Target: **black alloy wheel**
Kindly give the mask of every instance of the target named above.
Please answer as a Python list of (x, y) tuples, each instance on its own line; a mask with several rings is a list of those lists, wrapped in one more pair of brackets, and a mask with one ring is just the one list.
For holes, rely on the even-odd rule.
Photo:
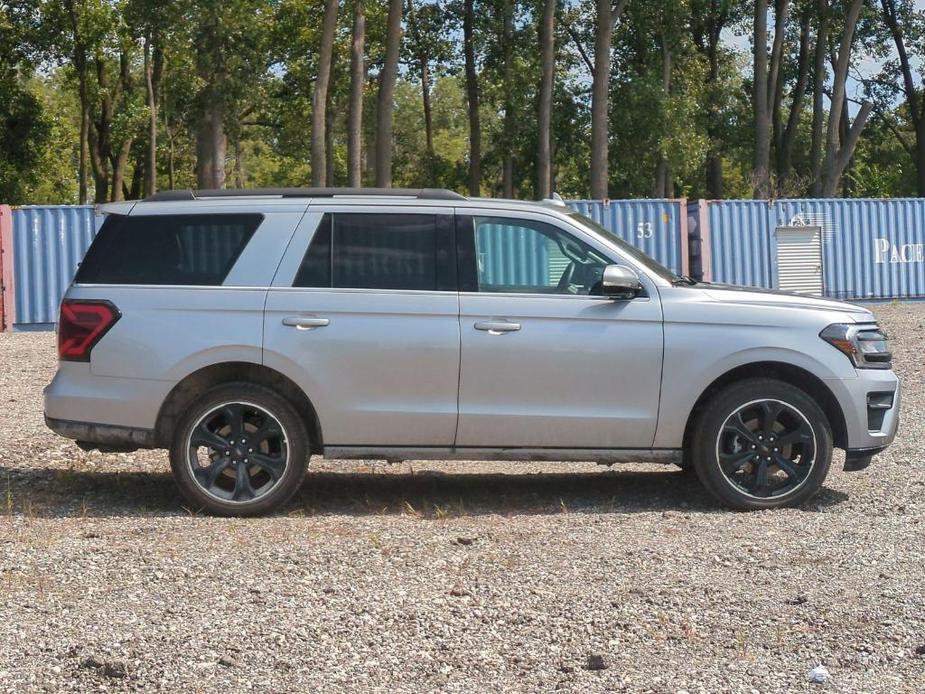
[(296, 493), (304, 478), (311, 447), (304, 420), (290, 401), (265, 386), (244, 382), (232, 382), (209, 389), (187, 408), (174, 428), (170, 453), (171, 466), (179, 488), (194, 509), (203, 509), (219, 515), (252, 516), (276, 510)]
[(709, 400), (698, 407), (697, 418), (693, 421), (691, 441), (685, 454), (705, 488), (727, 506), (742, 510), (755, 510), (799, 505), (817, 493), (825, 479), (831, 464), (833, 441), (831, 425), (821, 407), (809, 394), (793, 384), (770, 378), (750, 378), (727, 386), (713, 394)]
[(799, 488), (808, 478), (814, 464), (816, 447), (814, 432), (805, 415), (789, 403), (768, 399), (752, 401), (741, 406), (727, 418), (717, 438), (716, 455), (725, 478), (739, 492), (755, 498), (766, 499), (787, 494)]
[(255, 404), (242, 402), (229, 402), (220, 405), (203, 415), (190, 433), (188, 452), (188, 463), (195, 480), (206, 493), (226, 502), (248, 502), (266, 494), (280, 481), (288, 464), (288, 448), (285, 430), (273, 415)]

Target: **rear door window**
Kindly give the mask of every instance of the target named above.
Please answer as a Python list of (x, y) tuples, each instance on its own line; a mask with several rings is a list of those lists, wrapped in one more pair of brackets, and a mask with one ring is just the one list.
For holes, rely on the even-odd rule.
[(304, 257), (294, 283), (296, 287), (410, 290), (455, 290), (455, 262), (453, 242), (453, 218), (445, 215), (412, 214), (328, 213), (323, 217)]
[(200, 214), (190, 215), (108, 216), (76, 274), (75, 282), (89, 284), (134, 284), (220, 286), (263, 219), (261, 214)]

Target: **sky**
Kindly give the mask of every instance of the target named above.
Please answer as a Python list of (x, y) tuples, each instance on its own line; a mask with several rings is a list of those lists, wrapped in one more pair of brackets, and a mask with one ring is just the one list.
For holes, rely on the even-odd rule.
[[(856, 75), (864, 78), (874, 76), (880, 72), (884, 60), (867, 53), (856, 60), (856, 67), (853, 71)], [(751, 53), (752, 39), (751, 34), (738, 35), (727, 28), (722, 35), (723, 42), (741, 52), (747, 54)], [(849, 74), (846, 86), (848, 97), (860, 101), (863, 97), (863, 87), (854, 74)], [(849, 114), (853, 116), (859, 108), (859, 104), (848, 101)], [(921, 58), (913, 56), (912, 60), (914, 69), (921, 70), (922, 64)], [(917, 10), (925, 10), (925, 0), (914, 0), (914, 5)], [(773, 29), (773, 12), (769, 9), (768, 18), (768, 26)], [(891, 43), (889, 47), (891, 56), (895, 56), (895, 49)], [(769, 46), (774, 33), (769, 32)], [(875, 3), (878, 7), (880, 3)]]

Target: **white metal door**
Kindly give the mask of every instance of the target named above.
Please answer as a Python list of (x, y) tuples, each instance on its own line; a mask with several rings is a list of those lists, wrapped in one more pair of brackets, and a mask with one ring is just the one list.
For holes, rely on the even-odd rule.
[(821, 228), (813, 226), (803, 227), (780, 227), (776, 230), (777, 248), (777, 272), (778, 286), (780, 290), (807, 294), (822, 295), (823, 289)]

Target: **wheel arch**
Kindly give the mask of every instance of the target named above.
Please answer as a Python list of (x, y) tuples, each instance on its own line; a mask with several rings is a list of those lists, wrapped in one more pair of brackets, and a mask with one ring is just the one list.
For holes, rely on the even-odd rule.
[(155, 439), (159, 447), (169, 447), (179, 415), (203, 392), (218, 385), (238, 381), (259, 384), (271, 389), (286, 398), (296, 409), (305, 424), (311, 444), (311, 453), (321, 453), (323, 449), (322, 431), (315, 407), (302, 389), (284, 374), (264, 365), (248, 362), (223, 362), (201, 368), (184, 377), (170, 391), (159, 409), (155, 427)]
[(715, 394), (728, 385), (750, 378), (773, 378), (789, 384), (801, 390), (811, 397), (820, 407), (827, 418), (832, 429), (834, 446), (840, 448), (847, 448), (847, 426), (843, 412), (835, 396), (825, 383), (811, 372), (801, 367), (782, 362), (768, 361), (760, 361), (738, 366), (727, 371), (710, 383), (698, 398), (691, 410), (686, 423), (683, 438), (683, 449), (689, 450), (692, 436), (703, 407)]

